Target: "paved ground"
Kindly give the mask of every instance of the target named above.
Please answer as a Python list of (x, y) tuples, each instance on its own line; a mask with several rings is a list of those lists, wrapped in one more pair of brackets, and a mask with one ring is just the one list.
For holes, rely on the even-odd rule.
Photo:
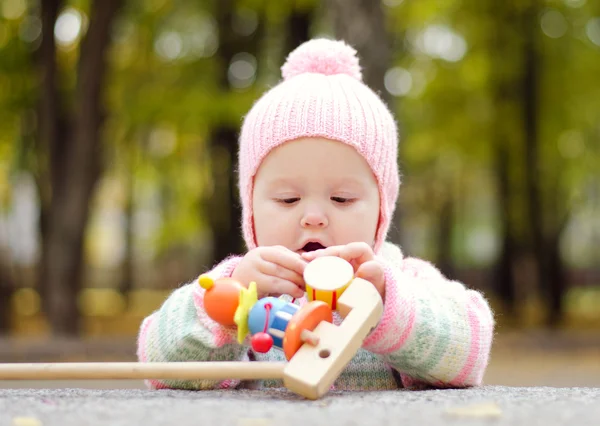
[[(496, 337), (491, 356), (484, 380), (486, 385), (514, 386), (589, 387), (600, 387), (600, 332), (577, 332), (569, 330), (560, 332), (533, 331), (529, 332), (501, 333)], [(134, 361), (135, 361), (135, 339), (130, 337), (116, 338), (97, 338), (84, 340), (52, 339), (26, 340), (3, 339), (0, 335), (0, 362)], [(12, 382), (0, 381), (0, 388), (48, 387), (123, 388), (145, 388), (140, 381), (102, 382), (77, 382), (73, 383), (61, 382)]]
[(386, 392), (333, 392), (316, 401), (308, 401), (285, 390), (255, 391), (207, 391), (201, 392), (167, 391), (66, 389), (62, 390), (24, 389), (0, 389), (0, 426), (82, 426), (158, 425), (168, 424), (181, 426), (194, 425), (250, 426), (301, 425), (417, 425), (486, 424), (515, 426), (596, 425), (600, 424), (600, 388), (519, 388), (487, 386), (468, 390), (394, 391)]
[[(485, 378), (486, 387), (464, 390), (396, 391), (392, 392), (331, 392), (319, 401), (307, 401), (285, 390), (192, 392), (178, 391), (147, 391), (141, 381), (0, 381), (0, 426), (41, 426), (152, 425), (175, 424), (179, 426), (212, 424), (241, 426), (320, 425), (328, 426), (377, 424), (386, 425), (422, 424), (433, 425), (459, 424), (472, 425), (596, 425), (600, 426), (600, 333), (588, 334), (564, 333), (560, 335), (545, 333), (500, 335), (495, 344)], [(0, 339), (0, 362), (130, 361), (134, 359), (134, 347), (131, 339), (120, 342), (92, 341), (9, 341)]]

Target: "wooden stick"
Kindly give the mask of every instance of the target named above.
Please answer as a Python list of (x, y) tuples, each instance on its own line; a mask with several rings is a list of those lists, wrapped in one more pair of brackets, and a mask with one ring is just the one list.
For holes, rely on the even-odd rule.
[(126, 379), (195, 379), (214, 380), (237, 379), (245, 380), (260, 379), (282, 379), (285, 363), (279, 362), (224, 362), (165, 362), (147, 363), (125, 362), (27, 363), (12, 363), (0, 364), (0, 380), (103, 380)]

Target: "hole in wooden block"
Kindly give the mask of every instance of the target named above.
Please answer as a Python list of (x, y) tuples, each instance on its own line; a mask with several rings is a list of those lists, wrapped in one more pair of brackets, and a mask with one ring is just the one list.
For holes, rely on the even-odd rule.
[(319, 352), (319, 357), (322, 358), (328, 358), (331, 354), (330, 350), (328, 349), (321, 349)]

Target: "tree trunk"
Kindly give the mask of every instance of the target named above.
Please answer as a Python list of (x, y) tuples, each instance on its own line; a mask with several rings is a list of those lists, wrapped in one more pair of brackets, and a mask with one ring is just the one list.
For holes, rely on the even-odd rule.
[[(105, 53), (110, 41), (110, 28), (121, 1), (117, 0), (97, 1), (92, 2), (89, 27), (81, 45), (74, 101), (75, 108), (68, 122), (69, 126), (64, 139), (57, 131), (60, 121), (53, 109), (60, 104), (54, 80), (56, 58), (44, 55), (44, 66), (46, 74), (45, 86), (54, 85), (45, 89), (42, 104), (42, 121), (45, 125), (41, 137), (49, 151), (52, 192), (46, 219), (41, 264), (41, 279), (40, 286), (44, 288), (44, 305), (53, 333), (61, 335), (76, 335), (79, 330), (79, 313), (77, 307), (77, 298), (81, 285), (83, 262), (83, 242), (89, 214), (88, 209), (92, 194), (102, 169), (101, 128), (104, 119), (101, 104), (101, 94), (107, 67)], [(50, 3), (49, 9), (44, 13), (46, 28), (44, 34), (49, 36), (54, 26), (58, 2)]]
[[(237, 166), (238, 129), (229, 124), (220, 124), (211, 130), (211, 158), (213, 185), (213, 193), (209, 201), (209, 218), (213, 235), (213, 264), (232, 254), (240, 254), (244, 252), (243, 239), (238, 225), (241, 217), (241, 206), (238, 198), (236, 174)], [(222, 169), (218, 168), (219, 164), (227, 164), (228, 168)]]
[(4, 258), (0, 258), (0, 335), (6, 335), (10, 330), (11, 312), (10, 305), (11, 299), (14, 289), (14, 284), (10, 274), (10, 270), (7, 266)]
[(134, 220), (133, 220), (135, 208), (134, 207), (135, 177), (135, 166), (136, 146), (131, 146), (126, 148), (126, 155), (128, 155), (127, 164), (125, 188), (126, 193), (125, 218), (125, 233), (124, 237), (125, 243), (124, 258), (121, 267), (121, 275), (119, 287), (119, 291), (123, 295), (126, 305), (127, 310), (130, 306), (130, 297), (134, 282), (135, 275), (134, 272)]
[[(496, 170), (498, 194), (498, 203), (500, 210), (501, 245), (499, 258), (494, 268), (493, 283), (493, 287), (503, 306), (506, 316), (514, 320), (516, 315), (515, 279), (513, 273), (515, 268), (514, 261), (516, 250), (516, 245), (514, 231), (510, 213), (514, 207), (512, 200), (512, 196), (509, 176), (510, 172), (509, 155), (505, 140), (498, 128), (500, 125), (496, 129), (500, 132), (495, 136), (496, 160)], [(500, 124), (500, 119), (496, 121)]]
[[(237, 158), (239, 126), (233, 124), (231, 120), (224, 120), (213, 125), (210, 136), (213, 193), (208, 203), (208, 216), (210, 225), (213, 232), (213, 251), (211, 263), (215, 263), (232, 254), (240, 254), (244, 252), (244, 243), (240, 229), (241, 207), (238, 196), (237, 179)], [(220, 41), (217, 57), (220, 67), (218, 74), (222, 77), (218, 83), (220, 91), (224, 94), (231, 91), (227, 71), (233, 57), (237, 52), (246, 52), (258, 57), (257, 53), (262, 32), (263, 22), (260, 18), (256, 31), (246, 36), (239, 35), (231, 30), (234, 8), (231, 0), (224, 0), (217, 3), (216, 14), (220, 37)], [(225, 170), (219, 169), (219, 165), (227, 165)]]
[[(391, 66), (392, 60), (392, 45), (391, 38), (386, 28), (385, 18), (380, 1), (368, 0), (327, 0), (326, 2), (332, 21), (336, 38), (346, 41), (356, 49), (361, 62), (364, 83), (380, 96), (394, 114), (395, 110), (395, 100), (385, 88), (384, 81), (385, 74)], [(396, 244), (401, 245), (401, 208), (398, 201), (390, 226), (388, 240)]]
[(524, 161), (527, 211), (528, 215), (528, 227), (530, 231), (532, 257), (534, 261), (537, 278), (538, 287), (548, 299), (550, 292), (550, 284), (548, 256), (544, 242), (544, 224), (548, 221), (542, 206), (542, 198), (540, 188), (540, 171), (538, 126), (539, 82), (540, 56), (538, 52), (536, 35), (539, 30), (537, 24), (539, 9), (536, 0), (531, 0), (530, 5), (523, 12), (521, 31), (523, 35), (523, 55), (524, 69), (521, 83), (522, 87), (523, 122), (525, 151)]
[(493, 161), (496, 179), (497, 202), (500, 210), (500, 254), (494, 267), (492, 286), (496, 295), (499, 299), (507, 318), (516, 321), (516, 279), (515, 275), (517, 254), (518, 236), (517, 224), (512, 213), (516, 207), (516, 189), (512, 183), (510, 178), (515, 166), (510, 154), (515, 148), (514, 141), (511, 147), (511, 129), (505, 124), (510, 123), (509, 116), (510, 109), (516, 102), (515, 98), (517, 91), (514, 79), (506, 75), (501, 64), (505, 57), (510, 56), (513, 46), (512, 40), (507, 30), (508, 24), (514, 19), (510, 4), (490, 0), (488, 14), (493, 17), (494, 26), (489, 32), (490, 37), (489, 42), (492, 66), (491, 83), (491, 95), (495, 110), (491, 136)]
[(288, 21), (288, 27), (286, 55), (310, 38), (310, 27), (312, 16), (312, 11), (305, 11), (307, 10), (299, 11), (295, 10), (291, 12)]
[(49, 312), (47, 288), (45, 280), (49, 272), (46, 268), (49, 249), (48, 230), (50, 220), (52, 189), (64, 180), (60, 177), (66, 168), (62, 156), (58, 156), (57, 153), (63, 152), (65, 142), (63, 113), (57, 86), (56, 48), (54, 36), (54, 28), (59, 10), (62, 6), (62, 0), (48, 0), (41, 3), (42, 40), (36, 56), (41, 82), (38, 110), (39, 122), (39, 132), (37, 136), (38, 146), (37, 150), (39, 169), (36, 181), (40, 198), (40, 214), (39, 225), (41, 241), (41, 258), (39, 270), (38, 287), (43, 303), (43, 310)]
[(558, 327), (562, 322), (564, 315), (564, 300), (567, 287), (567, 281), (565, 267), (560, 252), (560, 247), (559, 243), (562, 232), (558, 231), (553, 238), (548, 241), (547, 263), (548, 283), (548, 313), (546, 321), (547, 325), (553, 328)]
[(386, 30), (385, 18), (380, 1), (364, 0), (326, 0), (333, 22), (335, 36), (347, 42), (357, 50), (361, 63), (364, 83), (374, 91), (379, 94), (384, 102), (390, 106), (392, 99), (384, 85), (384, 77), (391, 64), (392, 52), (390, 38)]
[(439, 215), (438, 224), (438, 259), (437, 264), (443, 275), (451, 279), (455, 276), (455, 271), (452, 254), (452, 232), (455, 214), (455, 201), (452, 195), (449, 191), (445, 196)]

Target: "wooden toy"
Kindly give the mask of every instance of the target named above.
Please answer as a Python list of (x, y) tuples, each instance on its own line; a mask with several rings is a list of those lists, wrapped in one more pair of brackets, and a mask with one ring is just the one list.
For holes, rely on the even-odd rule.
[[(260, 379), (282, 379), (286, 388), (308, 399), (318, 399), (327, 393), (333, 383), (361, 346), (364, 339), (380, 320), (383, 310), (383, 304), (379, 293), (371, 283), (354, 276), (352, 265), (340, 258), (328, 256), (315, 259), (306, 266), (304, 276), (309, 302), (301, 307), (278, 298), (268, 297), (257, 300), (256, 283), (252, 282), (246, 287), (231, 278), (213, 280), (206, 276), (201, 276), (197, 283), (206, 289), (204, 300), (206, 312), (214, 320), (225, 325), (238, 325), (238, 342), (243, 343), (249, 333), (252, 348), (256, 351), (282, 350), (288, 362), (199, 362), (145, 363), (112, 362), (104, 363), (46, 363), (0, 364), (0, 380), (121, 379), (197, 379), (214, 380), (237, 379), (245, 380)], [(343, 318), (340, 326), (332, 323), (334, 309)]]
[(306, 288), (307, 299), (310, 301), (319, 300), (326, 302), (335, 311), (337, 307), (337, 301), (346, 289), (354, 277), (353, 267), (342, 258), (329, 256), (314, 259), (305, 270), (304, 277)]
[(236, 325), (234, 318), (235, 313), (239, 305), (240, 293), (244, 288), (242, 284), (231, 278), (223, 278), (219, 280), (219, 285), (215, 286), (213, 281), (210, 277), (202, 275), (198, 280), (200, 285), (206, 290), (204, 303), (207, 314), (216, 321), (224, 325)]

